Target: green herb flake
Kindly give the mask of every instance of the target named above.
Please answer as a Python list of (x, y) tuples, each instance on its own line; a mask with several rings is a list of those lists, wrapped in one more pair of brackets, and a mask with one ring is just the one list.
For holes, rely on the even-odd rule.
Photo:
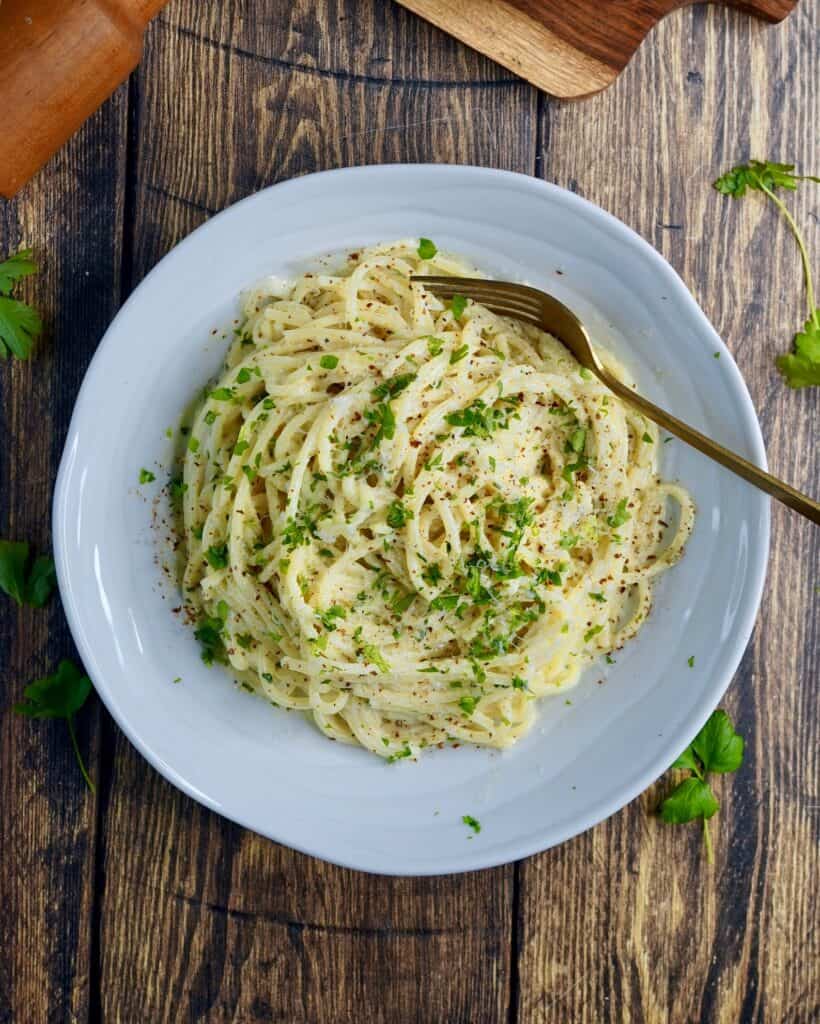
[(477, 835), (481, 832), (481, 824), (476, 818), (470, 815), (463, 815), (461, 821), (467, 826)]
[(338, 366), (339, 360), (337, 356), (330, 354), (325, 354), (320, 357), (319, 364), (322, 369), (331, 370), (335, 369)]
[(151, 483), (156, 480), (155, 474), (146, 468), (141, 468), (139, 472), (139, 483), (142, 485)]
[(450, 365), (455, 365), (466, 357), (469, 352), (469, 346), (465, 343), (452, 351), (449, 359)]
[(449, 308), (455, 319), (460, 319), (465, 311), (467, 304), (467, 299), (462, 295), (456, 294), (452, 297)]
[(437, 255), (437, 247), (429, 238), (419, 238), (418, 255), (420, 259), (427, 261), (431, 260)]

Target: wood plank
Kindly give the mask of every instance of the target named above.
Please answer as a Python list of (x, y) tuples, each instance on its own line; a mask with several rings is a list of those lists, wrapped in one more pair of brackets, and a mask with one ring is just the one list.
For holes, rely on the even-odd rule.
[[(104, 1019), (170, 1021), (396, 1022), (502, 1020), (509, 1004), (513, 867), (453, 878), (393, 880), (345, 871), (289, 851), (225, 822), (172, 789), (117, 735), (114, 776), (105, 814), (104, 889), (101, 911), (101, 998)], [(190, 0), (173, 3), (149, 32), (146, 59), (141, 67), (134, 279), (138, 279), (176, 242), (216, 210), (267, 184), (316, 169), (393, 160), (482, 162), (530, 172), (534, 164), (536, 101), (533, 91), (400, 9), (374, 0), (288, 4), (202, 5)]]
[[(606, 88), (630, 61), (644, 39), (663, 17), (692, 0), (564, 0), (560, 3), (546, 3), (542, 0), (397, 0), (403, 5), (552, 95), (563, 98), (584, 97)], [(771, 21), (786, 18), (798, 0), (715, 0), (742, 7), (750, 13)]]
[[(649, 816), (664, 789), (658, 785), (613, 819), (567, 845), (525, 862), (520, 873), (520, 999), (517, 1019), (522, 1022), (696, 1021), (816, 1021), (820, 1015), (820, 914), (814, 892), (820, 864), (817, 779), (820, 744), (818, 681), (820, 650), (816, 591), (820, 536), (809, 523), (777, 506), (773, 515), (772, 553), (764, 603), (754, 638), (724, 703), (747, 739), (747, 761), (735, 777), (722, 778), (718, 788), (723, 807), (713, 826), (718, 861), (712, 871), (704, 861), (697, 828), (668, 828)], [(661, 250), (692, 289), (740, 364), (760, 416), (774, 472), (813, 494), (820, 493), (816, 438), (820, 393), (788, 390), (773, 365), (805, 317), (799, 262), (793, 241), (773, 209), (752, 198), (733, 204), (708, 187), (718, 173), (750, 155), (793, 161), (811, 171), (820, 165), (817, 125), (820, 107), (813, 47), (820, 27), (820, 2), (808, 0), (775, 32), (726, 10), (694, 8), (665, 20), (612, 90), (582, 105), (542, 104), (542, 176), (584, 195), (622, 218)], [(807, 188), (789, 201), (815, 255), (820, 249), (820, 191)]]
[[(75, 396), (87, 364), (118, 304), (127, 88), (123, 86), (12, 202), (0, 201), (0, 255), (32, 245), (43, 269), (21, 292), (42, 311), (47, 329), (30, 362), (7, 361), (0, 366), (0, 422), (5, 441), (0, 451), (0, 537), (30, 541), (38, 551), (50, 551), (50, 507), (53, 483)], [(32, 722), (10, 712), (27, 681), (52, 671), (59, 658), (75, 655), (58, 597), (44, 610), (18, 609), (0, 595), (0, 898), (0, 1022), (85, 1020), (89, 1007), (91, 928), (97, 809), (75, 763), (67, 731), (61, 722)], [(94, 700), (78, 719), (78, 735), (93, 775), (97, 775), (99, 713)]]

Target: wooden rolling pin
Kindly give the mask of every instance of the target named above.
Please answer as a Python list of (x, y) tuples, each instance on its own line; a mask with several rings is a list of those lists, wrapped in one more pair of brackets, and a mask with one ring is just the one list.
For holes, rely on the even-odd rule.
[(50, 157), (130, 74), (140, 60), (144, 28), (167, 0), (0, 0), (0, 195), (10, 198)]

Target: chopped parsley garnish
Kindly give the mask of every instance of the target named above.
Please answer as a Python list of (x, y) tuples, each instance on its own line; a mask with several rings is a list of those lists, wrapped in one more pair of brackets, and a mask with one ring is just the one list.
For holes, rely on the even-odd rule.
[(206, 560), (213, 569), (221, 569), (227, 567), (229, 559), (228, 552), (228, 547), (226, 543), (218, 546), (211, 546), (205, 553)]
[(339, 360), (337, 356), (329, 354), (325, 354), (320, 357), (319, 364), (322, 369), (331, 370), (335, 369), (338, 365)]
[(580, 536), (569, 531), (566, 531), (561, 534), (559, 541), (559, 545), (562, 549), (571, 550), (576, 547), (577, 547), (580, 542)]
[(396, 420), (390, 402), (382, 402), (373, 410), (366, 410), (364, 415), (367, 420), (378, 428), (371, 445), (371, 450), (377, 448), (383, 439), (391, 440), (395, 435)]
[(695, 659), (694, 655), (692, 656), (691, 656), (687, 659), (687, 663), (690, 668), (693, 668), (695, 663)]
[(437, 255), (437, 247), (429, 238), (420, 238), (418, 248), (418, 255), (421, 260), (431, 260)]
[(578, 426), (571, 434), (568, 440), (569, 448), (576, 453), (582, 453), (585, 447), (587, 430), (584, 428)]
[(465, 358), (469, 352), (469, 346), (465, 343), (452, 351), (450, 357), (450, 365), (456, 364)]
[(249, 382), (251, 379), (252, 374), (250, 369), (246, 367), (242, 367), (238, 372), (236, 380), (238, 384), (243, 384)]
[(518, 402), (517, 398), (503, 398), (500, 400), (506, 404), (506, 408), (487, 405), (483, 400), (477, 399), (464, 409), (455, 411), (446, 415), (445, 420), (449, 425), (463, 428), (462, 436), (489, 439), (494, 431), (501, 429), (509, 429), (510, 419), (519, 418), (516, 408)]
[(245, 440), (239, 440), (234, 447), (233, 452), (234, 455), (240, 455), (244, 453), (250, 446), (249, 442)]
[(512, 688), (520, 690), (528, 690), (528, 685), (526, 680), (519, 676), (514, 676), (511, 682)]
[(317, 612), (317, 616), (326, 630), (330, 632), (337, 630), (336, 619), (344, 619), (348, 616), (344, 607), (338, 605), (334, 605), (323, 612)]
[(590, 598), (599, 603), (605, 603), (607, 600), (606, 596), (601, 592), (590, 592)]
[(431, 601), (429, 606), (431, 611), (451, 611), (455, 609), (459, 602), (460, 598), (459, 594), (443, 594), (438, 596)]
[(421, 574), (423, 580), (431, 586), (435, 586), (442, 578), (442, 573), (438, 564), (432, 563), (423, 570)]
[(181, 477), (175, 477), (170, 480), (169, 485), (169, 494), (172, 502), (175, 504), (181, 503), (183, 497), (188, 488), (188, 484), (184, 483)]
[(474, 713), (475, 709), (479, 702), (480, 698), (475, 696), (462, 696), (458, 703), (464, 714), (470, 716)]
[(617, 529), (625, 523), (631, 518), (631, 514), (627, 510), (627, 498), (619, 500), (615, 513), (607, 517), (607, 524), (613, 529)]
[(416, 378), (417, 374), (408, 372), (388, 379), (382, 382), (372, 390), (372, 395), (377, 398), (387, 398), (392, 399), (396, 397), (410, 385)]
[(413, 518), (413, 512), (409, 509), (399, 500), (394, 500), (388, 508), (386, 518), (387, 524), (394, 529), (399, 529), (403, 527), (407, 521)]
[(236, 641), (240, 647), (246, 650), (250, 649), (253, 643), (253, 638), (251, 634), (240, 634), (236, 636)]
[(388, 673), (390, 670), (390, 665), (376, 646), (371, 644), (363, 644), (361, 648), (361, 653), (363, 657), (368, 663), (372, 664), (382, 673)]
[(455, 294), (451, 300), (449, 308), (455, 318), (460, 319), (466, 308), (467, 304), (467, 300), (463, 295)]
[(601, 633), (604, 627), (599, 624), (588, 629), (584, 634), (584, 643), (587, 643), (600, 633)]
[(441, 339), (434, 336), (428, 336), (427, 341), (428, 351), (431, 357), (436, 357), (442, 353), (444, 346), (444, 341)]
[(470, 815), (464, 815), (462, 818), (462, 822), (470, 828), (477, 836), (481, 831), (481, 824), (476, 818)]
[(194, 436), (190, 437), (187, 446), (189, 452), (195, 454), (199, 451), (200, 441)]
[[(388, 764), (394, 763), (398, 760), (408, 758), (412, 756), (412, 751), (409, 745), (405, 743), (404, 747), (396, 753), (392, 754), (386, 759)], [(388, 745), (389, 741), (387, 741)]]
[(235, 398), (235, 393), (233, 388), (225, 387), (220, 387), (210, 392), (208, 397), (217, 401), (233, 401)]
[(147, 469), (141, 467), (139, 474), (139, 482), (141, 485), (150, 483), (155, 481), (156, 477), (154, 473)]
[(202, 649), (201, 654), (202, 661), (207, 665), (211, 665), (215, 662), (228, 663), (222, 636), (224, 624), (224, 616), (218, 616), (206, 616), (200, 622), (194, 634), (195, 638), (199, 641)]
[(642, 436), (642, 442), (649, 444), (653, 443), (653, 439), (648, 432), (644, 432)]
[(283, 531), (282, 538), (283, 545), (290, 551), (300, 546), (306, 546), (310, 544), (312, 538), (317, 538), (317, 521), (313, 516), (319, 506), (311, 505), (305, 510), (297, 512), (296, 516), (288, 518)]

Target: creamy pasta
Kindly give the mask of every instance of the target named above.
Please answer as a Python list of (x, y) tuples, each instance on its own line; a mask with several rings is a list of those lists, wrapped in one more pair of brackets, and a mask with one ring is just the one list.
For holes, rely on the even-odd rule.
[[(222, 373), (196, 409), (183, 474), (184, 591), (208, 659), (224, 661), (241, 682), (277, 705), (307, 711), (325, 734), (393, 760), (450, 740), (506, 748), (532, 726), (537, 698), (566, 692), (585, 667), (633, 637), (649, 611), (653, 580), (680, 556), (695, 514), (686, 490), (658, 478), (659, 439), (656, 427), (613, 396), (552, 337), (458, 297), (446, 305), (409, 280), (412, 273), (475, 275), (474, 270), (422, 240), (390, 243), (352, 253), (340, 271), (308, 273), (284, 287), (250, 291)], [(608, 356), (607, 366), (626, 377)]]

